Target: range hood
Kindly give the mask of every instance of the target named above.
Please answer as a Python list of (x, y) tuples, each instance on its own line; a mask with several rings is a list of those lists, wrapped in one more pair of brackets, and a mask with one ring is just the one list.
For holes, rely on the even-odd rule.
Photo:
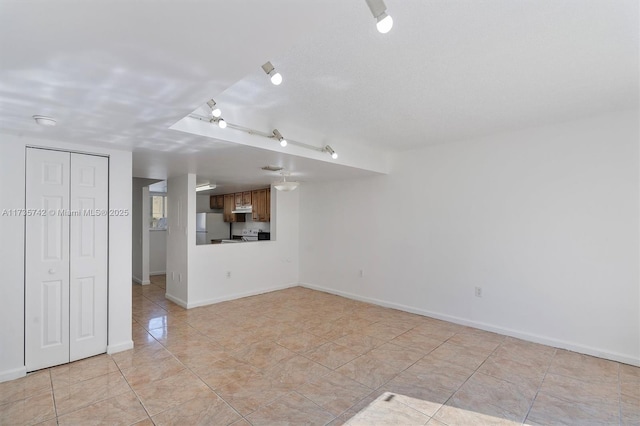
[(243, 206), (236, 206), (236, 208), (231, 212), (234, 213), (241, 213), (239, 214), (247, 213), (251, 214), (252, 212), (252, 206), (250, 205), (247, 205)]

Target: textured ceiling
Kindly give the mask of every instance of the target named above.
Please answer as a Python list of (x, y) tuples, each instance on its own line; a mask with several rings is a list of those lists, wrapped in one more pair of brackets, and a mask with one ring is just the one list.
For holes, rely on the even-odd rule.
[[(365, 1), (166, 1), (162, 2), (74, 1), (0, 1), (0, 131), (134, 151), (134, 176), (160, 178), (191, 171), (212, 180), (272, 180), (257, 168), (262, 163), (279, 162), (310, 180), (353, 177), (369, 174), (353, 166), (358, 155), (370, 148), (392, 152), (639, 107), (639, 13), (637, 1), (532, 0), (452, 1), (386, 0), (396, 26), (386, 36), (378, 33)], [(168, 129), (213, 96), (230, 122), (270, 132), (277, 127), (286, 137), (318, 145), (329, 143), (340, 153), (340, 166), (327, 162), (311, 163), (302, 156), (268, 152), (237, 144), (234, 131), (211, 138)], [(285, 78), (282, 86), (272, 86), (259, 66), (270, 59)], [(31, 118), (35, 113), (58, 118), (59, 126), (52, 128), (37, 127)]]

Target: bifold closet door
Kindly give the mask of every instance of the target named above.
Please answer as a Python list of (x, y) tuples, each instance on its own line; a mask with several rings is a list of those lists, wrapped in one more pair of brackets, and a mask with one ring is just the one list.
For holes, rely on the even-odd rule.
[(69, 306), (70, 318), (69, 328), (70, 344), (69, 359), (73, 361), (106, 352), (107, 340), (107, 267), (108, 225), (108, 159), (104, 157), (71, 153), (70, 198), (71, 211), (81, 213), (70, 217), (70, 302)]
[(25, 360), (28, 372), (34, 370), (68, 362), (69, 356), (69, 219), (60, 213), (69, 208), (70, 177), (70, 153), (27, 148), (26, 175), (26, 210), (35, 214), (26, 216), (25, 263)]
[(106, 352), (107, 340), (107, 300), (108, 194), (108, 159), (103, 157), (40, 149), (27, 149), (26, 180), (26, 200), (25, 297), (25, 361), (28, 372)]

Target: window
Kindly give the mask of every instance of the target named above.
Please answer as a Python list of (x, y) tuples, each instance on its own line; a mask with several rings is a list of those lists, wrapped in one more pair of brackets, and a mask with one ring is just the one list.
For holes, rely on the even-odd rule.
[(151, 216), (150, 221), (150, 227), (157, 229), (166, 229), (167, 223), (167, 198), (166, 194), (152, 194), (150, 197), (150, 212)]

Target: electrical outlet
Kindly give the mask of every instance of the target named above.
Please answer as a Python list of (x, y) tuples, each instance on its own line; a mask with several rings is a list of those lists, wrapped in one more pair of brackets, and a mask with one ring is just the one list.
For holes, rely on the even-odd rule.
[(226, 274), (226, 278), (229, 278), (227, 279), (231, 278), (231, 271), (227, 271)]
[(481, 298), (482, 296), (482, 288), (480, 287), (475, 287), (475, 296)]

